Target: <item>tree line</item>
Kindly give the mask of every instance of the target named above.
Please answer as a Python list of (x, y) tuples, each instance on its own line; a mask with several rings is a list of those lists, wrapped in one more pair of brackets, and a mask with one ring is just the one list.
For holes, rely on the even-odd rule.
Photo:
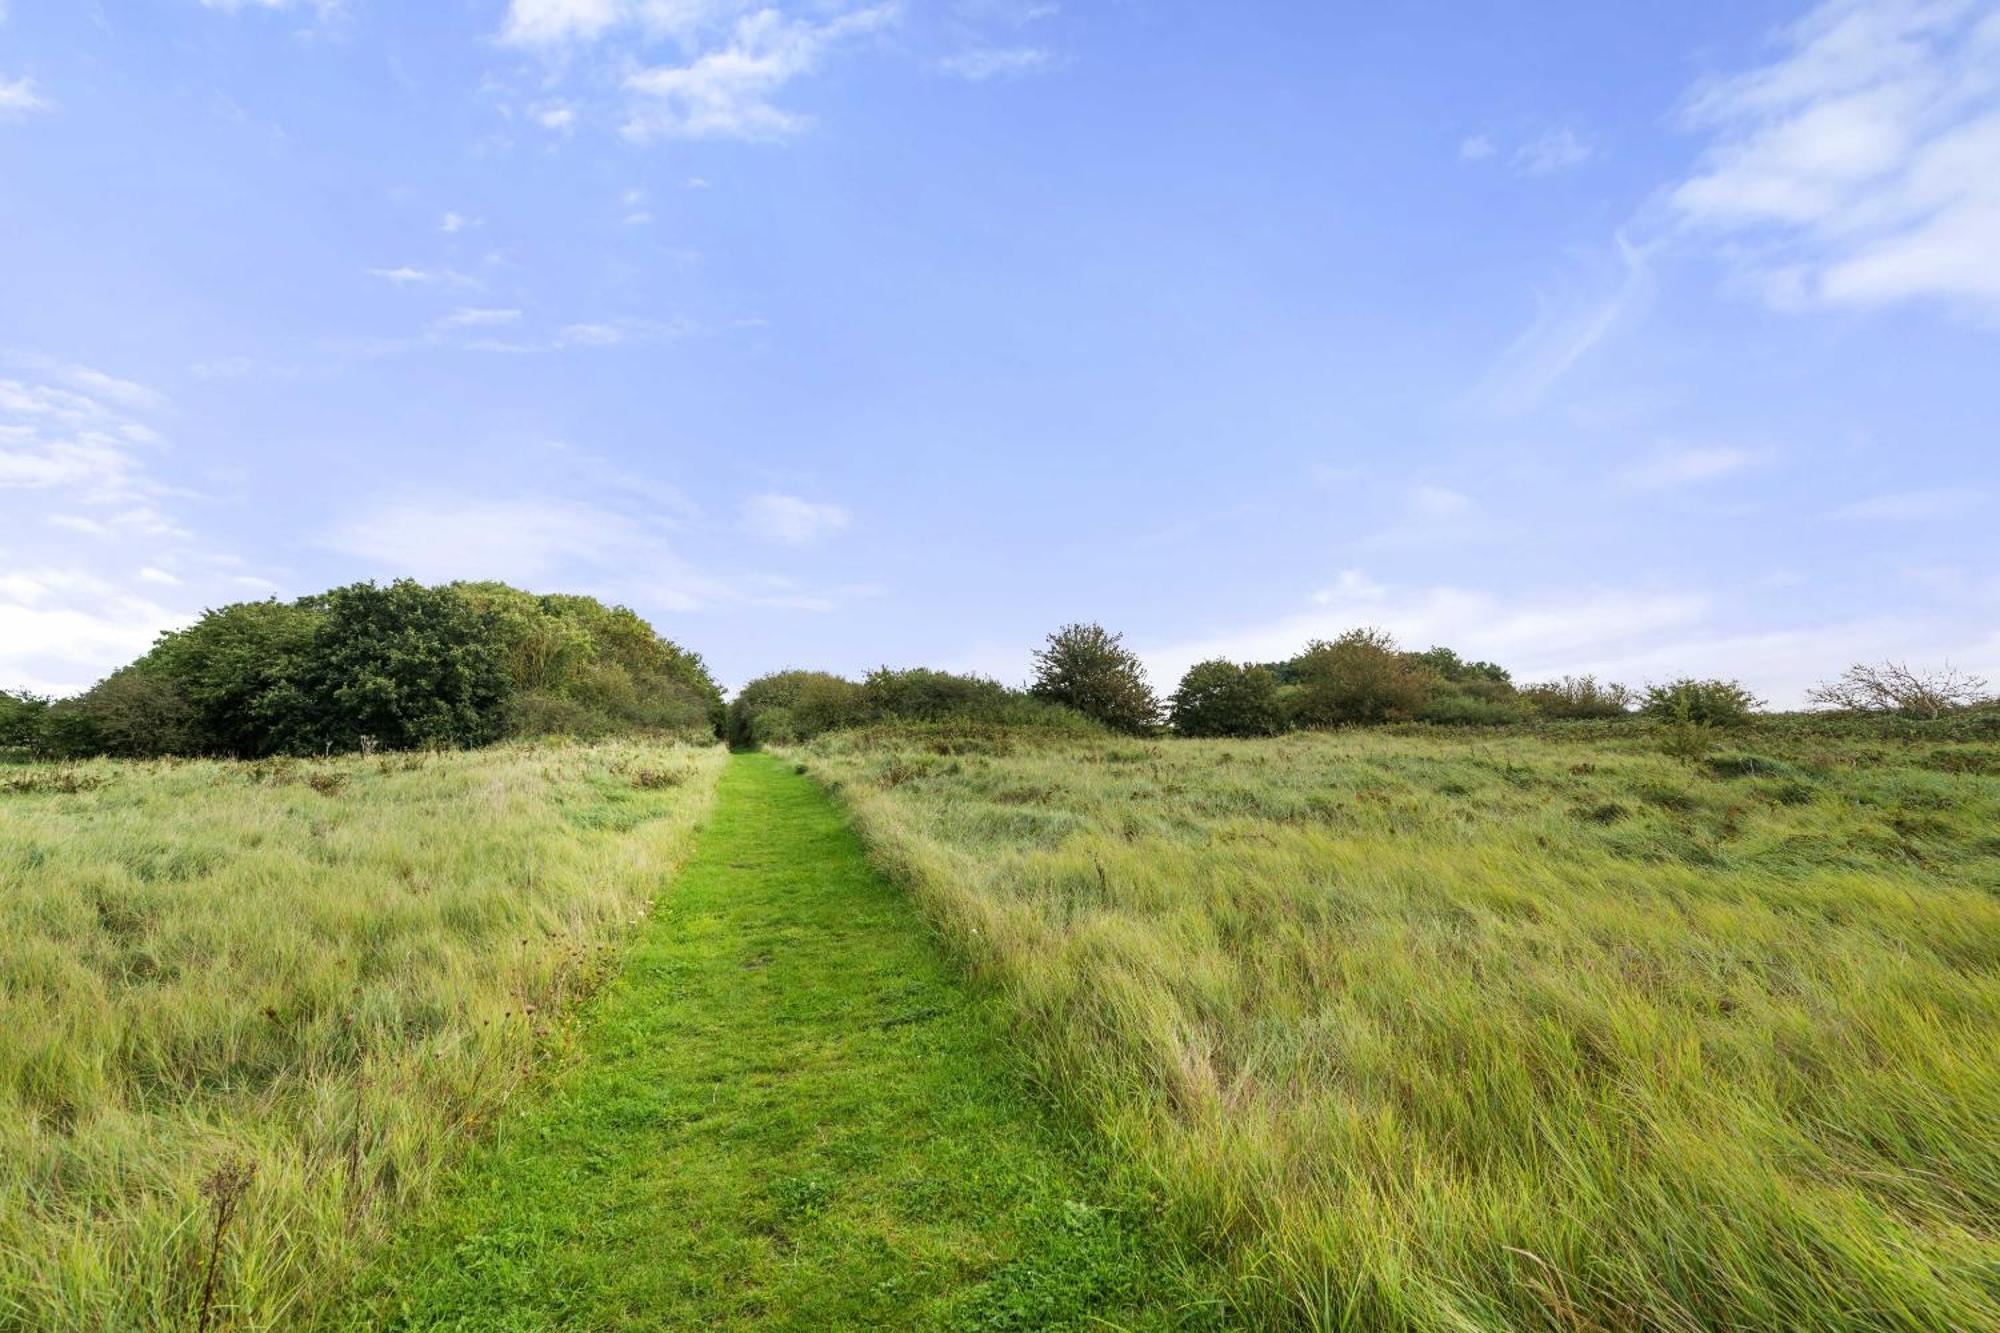
[[(1087, 726), (1135, 735), (1167, 729), (1189, 737), (1257, 737), (1297, 730), (1407, 722), (1443, 725), (1509, 725), (1551, 720), (1645, 719), (1704, 731), (1741, 725), (1765, 704), (1738, 680), (1685, 677), (1637, 689), (1583, 675), (1518, 685), (1507, 668), (1441, 647), (1406, 652), (1381, 629), (1358, 628), (1333, 639), (1312, 641), (1289, 660), (1261, 663), (1213, 659), (1192, 666), (1165, 700), (1155, 694), (1139, 657), (1100, 624), (1063, 625), (1033, 653), (1032, 681), (1020, 690), (987, 678), (926, 670), (878, 670), (858, 682), (826, 672), (793, 670), (770, 674), (746, 685), (730, 706), (727, 735), (734, 744), (797, 741), (831, 730), (877, 723), (959, 721), (1068, 728)], [(1811, 694), (1819, 708), (1931, 718), (1986, 702), (1983, 680), (1947, 669), (1930, 673), (1887, 664), (1855, 667)]]
[(188, 628), (162, 634), (146, 654), (71, 700), (0, 691), (0, 750), (42, 757), (201, 755), (252, 757), (356, 750), (472, 747), (515, 735), (567, 734), (585, 737), (632, 731), (713, 735), (723, 719), (722, 694), (699, 655), (664, 639), (634, 612), (584, 596), (531, 594), (495, 581), (431, 586), (399, 579), (384, 586), (365, 581), (287, 602), (272, 599), (213, 608)]

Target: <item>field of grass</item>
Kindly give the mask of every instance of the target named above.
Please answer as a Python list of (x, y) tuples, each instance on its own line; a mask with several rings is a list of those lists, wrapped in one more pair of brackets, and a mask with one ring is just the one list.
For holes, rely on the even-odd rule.
[(724, 763), (721, 750), (625, 743), (307, 762), (169, 762), (0, 767), (0, 1329), (291, 1328), (307, 1322), (538, 1066), (562, 1054), (571, 1036), (561, 1016), (600, 980), (688, 847)]
[(1766, 727), (1698, 765), (1661, 757), (1642, 727), (1611, 735), (1338, 733), (1258, 742), (1043, 741), (916, 732), (833, 734), (790, 753), (848, 800), (877, 858), (911, 888), (937, 929), (1004, 997), (1021, 1044), (1061, 1103), (1089, 1122), (1159, 1201), (1175, 1243), (1230, 1266), (1238, 1315), (1252, 1324), (1371, 1329), (1963, 1329), (2000, 1327), (2000, 745), (1827, 737)]
[(539, 1330), (880, 1329), (1046, 1330), (1207, 1326), (1215, 1313), (1186, 1275), (1161, 1265), (1145, 1227), (1023, 1079), (991, 1000), (966, 988), (905, 895), (872, 868), (842, 814), (817, 786), (766, 755), (738, 755), (721, 780), (711, 821), (615, 980), (588, 1006), (577, 1058), (470, 1158), (440, 1200), (394, 1247), (349, 1314), (351, 1328), (494, 1332)]

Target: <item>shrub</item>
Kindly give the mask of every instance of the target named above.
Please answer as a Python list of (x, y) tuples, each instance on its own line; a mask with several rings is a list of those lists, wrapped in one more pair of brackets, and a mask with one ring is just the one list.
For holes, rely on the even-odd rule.
[(1620, 684), (1599, 682), (1593, 675), (1580, 675), (1527, 686), (1520, 693), (1524, 701), (1540, 716), (1553, 719), (1604, 719), (1631, 716), (1637, 702), (1634, 692)]
[(1035, 679), (1029, 690), (1036, 697), (1067, 706), (1115, 730), (1138, 733), (1157, 725), (1160, 708), (1137, 657), (1123, 646), (1122, 637), (1094, 624), (1071, 624), (1048, 636), (1045, 646), (1034, 653)]
[(1855, 664), (1836, 680), (1823, 683), (1808, 691), (1808, 702), (1817, 707), (1846, 712), (1887, 712), (1931, 720), (1987, 702), (1985, 680), (1947, 666), (1934, 670), (1911, 669), (1907, 664), (1885, 662), (1879, 665)]
[(1285, 717), (1277, 679), (1268, 668), (1218, 659), (1195, 664), (1184, 676), (1169, 703), (1169, 722), (1175, 731), (1185, 736), (1256, 736), (1273, 734), (1284, 729)]
[(865, 720), (866, 711), (861, 687), (846, 678), (823, 672), (788, 669), (746, 683), (728, 709), (726, 736), (732, 745), (747, 746), (804, 740), (834, 729), (856, 725)]
[(133, 664), (105, 678), (70, 705), (58, 705), (59, 710), (72, 707), (90, 721), (92, 752), (124, 757), (146, 757), (189, 752), (197, 748), (198, 739), (195, 710), (178, 686), (164, 675)]
[(1291, 664), (1298, 686), (1293, 702), (1295, 720), (1309, 728), (1408, 720), (1416, 716), (1436, 692), (1437, 676), (1398, 651), (1392, 637), (1379, 629), (1356, 629), (1332, 641), (1313, 641)]
[(1529, 721), (1534, 715), (1534, 709), (1510, 684), (1490, 678), (1474, 677), (1440, 685), (1416, 715), (1418, 721), (1441, 725), (1509, 725)]
[(1662, 685), (1649, 686), (1640, 709), (1648, 717), (1664, 723), (1716, 727), (1734, 727), (1746, 722), (1764, 703), (1739, 682), (1733, 680), (1681, 678)]

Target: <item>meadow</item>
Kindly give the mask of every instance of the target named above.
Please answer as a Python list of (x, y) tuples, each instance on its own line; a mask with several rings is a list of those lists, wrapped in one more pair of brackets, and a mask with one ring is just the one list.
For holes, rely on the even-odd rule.
[(1623, 723), (1595, 729), (1341, 731), (1244, 742), (1045, 737), (966, 727), (835, 731), (786, 752), (848, 803), (876, 859), (914, 894), (933, 926), (1006, 1007), (1014, 1040), (1054, 1100), (1092, 1128), (1159, 1208), (1172, 1245), (1227, 1268), (1235, 1318), (1253, 1325), (1332, 1329), (1933, 1329), (2000, 1327), (2000, 744), (1891, 727), (1752, 726), (1718, 752), (1665, 756), (1655, 729)]
[(719, 748), (630, 741), (298, 761), (169, 760), (0, 766), (0, 1329), (285, 1328), (306, 1325), (541, 1068), (560, 1063), (573, 1038), (564, 1016), (609, 973), (705, 817), (724, 756)]

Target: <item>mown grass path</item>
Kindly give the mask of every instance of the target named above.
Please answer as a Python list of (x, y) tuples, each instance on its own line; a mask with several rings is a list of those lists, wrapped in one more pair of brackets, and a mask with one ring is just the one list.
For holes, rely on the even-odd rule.
[(354, 1316), (357, 1325), (433, 1329), (981, 1328), (1148, 1327), (1184, 1322), (1161, 1304), (1169, 1281), (1150, 1265), (1143, 1241), (1021, 1085), (985, 1004), (956, 978), (908, 901), (873, 870), (843, 815), (814, 784), (769, 756), (737, 755), (722, 778), (711, 822), (615, 981), (587, 1016), (581, 1059), (472, 1158), (456, 1191), (394, 1248)]

